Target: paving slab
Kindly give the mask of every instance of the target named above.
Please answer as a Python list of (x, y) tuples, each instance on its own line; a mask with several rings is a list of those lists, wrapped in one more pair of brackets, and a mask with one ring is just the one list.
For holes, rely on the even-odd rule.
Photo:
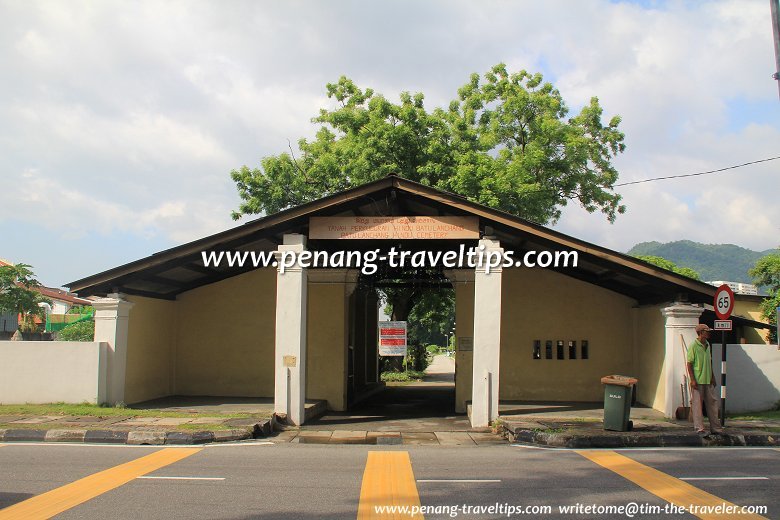
[(76, 425), (100, 423), (103, 420), (99, 417), (93, 416), (65, 416), (55, 421), (58, 424), (63, 424), (67, 425), (74, 424)]
[(491, 433), (475, 432), (469, 432), (468, 434), (471, 438), (478, 446), (493, 445), (503, 445), (507, 444), (507, 440), (500, 436), (496, 434)]
[(153, 424), (161, 418), (149, 417), (136, 417), (134, 418), (130, 418), (121, 422), (121, 426), (147, 426)]
[(333, 433), (332, 431), (325, 431), (311, 430), (309, 431), (300, 431), (297, 437), (291, 442), (314, 444), (326, 444), (330, 442), (330, 438)]
[(438, 445), (439, 443), (436, 435), (431, 432), (403, 432), (401, 433), (403, 444), (410, 445)]
[(468, 432), (434, 432), (435, 435), (440, 445), (475, 445), (475, 443), (470, 436)]
[(191, 424), (221, 424), (230, 418), (220, 417), (215, 416), (213, 417), (198, 417), (191, 419)]
[(343, 444), (365, 444), (367, 432), (365, 431), (352, 431), (341, 430), (333, 432), (330, 438), (330, 443)]
[(62, 418), (62, 416), (35, 416), (22, 419), (20, 419), (12, 422), (11, 424), (41, 424), (55, 421), (56, 420)]
[(90, 426), (99, 426), (108, 427), (116, 424), (120, 424), (127, 420), (127, 417), (106, 417), (104, 418), (100, 418), (99, 422), (93, 424)]
[(176, 426), (184, 424), (188, 424), (192, 422), (192, 419), (188, 418), (161, 418), (154, 422), (154, 426)]
[(287, 430), (272, 434), (274, 435), (268, 439), (273, 442), (284, 443), (289, 443), (298, 436), (298, 431), (292, 430)]

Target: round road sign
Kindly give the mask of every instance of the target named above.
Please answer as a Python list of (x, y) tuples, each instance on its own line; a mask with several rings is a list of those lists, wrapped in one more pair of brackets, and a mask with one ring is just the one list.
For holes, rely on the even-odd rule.
[(734, 294), (731, 288), (726, 284), (719, 286), (716, 292), (713, 305), (715, 313), (720, 320), (725, 320), (729, 318), (734, 308)]

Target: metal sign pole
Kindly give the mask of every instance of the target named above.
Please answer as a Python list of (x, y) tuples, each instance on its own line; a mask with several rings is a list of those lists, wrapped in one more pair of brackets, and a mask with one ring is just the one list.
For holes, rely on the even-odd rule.
[(720, 326), (724, 325), (728, 326), (728, 330), (731, 330), (731, 323), (727, 321), (733, 311), (735, 298), (732, 290), (728, 284), (723, 284), (716, 289), (713, 305), (717, 319), (714, 324), (716, 328), (721, 328), (722, 361), (721, 372), (721, 391), (720, 418), (721, 428), (725, 425), (726, 385), (727, 348), (726, 339), (726, 328)]
[(721, 427), (725, 426), (725, 415), (726, 393), (726, 378), (727, 356), (727, 348), (725, 331), (722, 331), (722, 356), (721, 379), (721, 396), (720, 417)]

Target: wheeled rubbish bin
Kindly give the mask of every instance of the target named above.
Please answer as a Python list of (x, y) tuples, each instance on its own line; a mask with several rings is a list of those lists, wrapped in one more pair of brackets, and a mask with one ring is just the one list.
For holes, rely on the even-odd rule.
[(638, 379), (630, 377), (618, 375), (610, 375), (602, 378), (601, 383), (605, 385), (604, 404), (604, 414), (603, 427), (605, 430), (620, 431), (630, 431), (633, 426), (632, 421), (629, 421), (633, 389), (638, 382)]

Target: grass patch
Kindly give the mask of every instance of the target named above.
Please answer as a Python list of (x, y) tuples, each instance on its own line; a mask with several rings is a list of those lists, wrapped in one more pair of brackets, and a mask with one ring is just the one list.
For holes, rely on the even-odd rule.
[(55, 423), (27, 424), (0, 423), (0, 430), (91, 430), (140, 431), (179, 431), (186, 432), (211, 431), (247, 430), (247, 428), (232, 426), (221, 424), (188, 424), (168, 426), (158, 426), (150, 425), (143, 427), (121, 427), (121, 424), (116, 424), (104, 426), (89, 424), (76, 426), (72, 425), (63, 425)]
[(564, 433), (568, 431), (566, 428), (538, 428), (533, 430), (534, 432), (541, 433), (553, 434)]
[(744, 414), (734, 415), (728, 415), (728, 417), (738, 420), (757, 420), (776, 419), (780, 419), (780, 410), (769, 410), (771, 411), (757, 412), (752, 412)]
[(116, 417), (150, 417), (173, 418), (219, 417), (238, 418), (265, 416), (271, 416), (268, 414), (230, 413), (220, 413), (212, 411), (196, 412), (178, 412), (149, 409), (137, 409), (121, 407), (107, 407), (86, 403), (79, 404), (53, 403), (49, 404), (0, 405), (0, 415), (23, 416), (90, 416), (103, 418)]
[(404, 372), (383, 372), (381, 375), (381, 380), (384, 382), (418, 382), (423, 380), (424, 375), (424, 371), (418, 371), (411, 370)]

